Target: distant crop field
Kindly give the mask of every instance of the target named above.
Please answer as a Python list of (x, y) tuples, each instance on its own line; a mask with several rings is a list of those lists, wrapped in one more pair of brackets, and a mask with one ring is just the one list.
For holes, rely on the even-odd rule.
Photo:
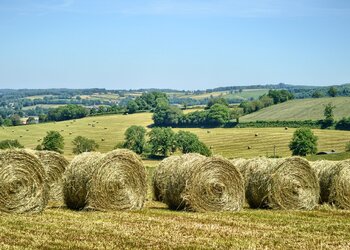
[(22, 108), (23, 110), (34, 109), (35, 107), (48, 108), (46, 109), (51, 108), (56, 108), (61, 106), (65, 106), (65, 104), (40, 104), (32, 106), (27, 106)]
[(286, 120), (284, 121), (293, 120), (319, 120), (324, 118), (323, 112), (324, 110), (324, 105), (331, 103), (337, 107), (334, 110), (335, 118), (339, 119), (350, 116), (350, 97), (337, 97), (333, 98), (323, 98), (301, 99), (293, 100), (283, 103), (275, 105), (265, 108), (253, 113), (247, 115), (240, 118), (241, 121), (251, 121), (264, 120), (268, 121), (279, 120)]
[(268, 93), (268, 89), (243, 89), (242, 92), (236, 92), (230, 93), (230, 91), (220, 91), (208, 93), (201, 94), (195, 95), (197, 94), (189, 95), (177, 95), (177, 97), (198, 99), (197, 100), (206, 98), (215, 97), (232, 98), (244, 100), (249, 99), (251, 98), (256, 99), (262, 95)]
[[(89, 117), (76, 120), (76, 122), (69, 121), (13, 127), (8, 127), (0, 128), (0, 139), (18, 139), (21, 143), (27, 147), (32, 148), (39, 144), (38, 140), (44, 137), (49, 130), (55, 130), (60, 132), (65, 138), (65, 146), (64, 153), (70, 160), (74, 157), (72, 150), (73, 146), (70, 142), (78, 135), (94, 139), (100, 146), (98, 151), (105, 152), (112, 150), (117, 143), (123, 141), (125, 130), (132, 125), (140, 125), (146, 127), (152, 124), (152, 113), (140, 113), (129, 115), (116, 115)], [(190, 128), (183, 129), (197, 134), (202, 141), (212, 148), (213, 152), (229, 158), (244, 157), (250, 158), (258, 156), (271, 156), (276, 146), (276, 154), (280, 156), (291, 156), (288, 146), (295, 129), (273, 128), (216, 128), (212, 129)], [(350, 131), (324, 130), (315, 129), (314, 132), (319, 138), (319, 151), (329, 151), (333, 149), (339, 152), (344, 151), (346, 142), (348, 142), (350, 137)], [(146, 161), (147, 164), (152, 165), (157, 161)], [(247, 149), (249, 145), (252, 149)], [(181, 130), (176, 128), (175, 131)]]

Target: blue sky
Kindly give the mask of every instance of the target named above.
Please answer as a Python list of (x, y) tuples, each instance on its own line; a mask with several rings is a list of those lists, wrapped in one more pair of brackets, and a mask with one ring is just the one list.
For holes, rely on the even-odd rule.
[(142, 1), (110, 0), (50, 0), (44, 1), (0, 0), (0, 88), (41, 88), (58, 87), (79, 88), (102, 87), (112, 89), (153, 88), (200, 89), (221, 86), (281, 83), (317, 85), (350, 83), (350, 0), (248, 0), (244, 1), (232, 0), (149, 0)]

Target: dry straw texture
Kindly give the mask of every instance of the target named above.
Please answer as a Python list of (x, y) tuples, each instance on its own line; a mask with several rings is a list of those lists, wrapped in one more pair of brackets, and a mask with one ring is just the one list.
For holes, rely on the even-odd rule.
[(318, 175), (320, 184), (321, 191), (320, 202), (323, 203), (327, 202), (339, 208), (344, 209), (350, 209), (350, 160), (342, 161), (338, 162), (330, 161), (324, 161), (317, 161), (311, 163)]
[(12, 213), (35, 213), (43, 211), (48, 201), (48, 187), (46, 183), (46, 173), (42, 164), (38, 158), (31, 152), (26, 150), (25, 150), (7, 150), (3, 151), (0, 151), (0, 211)]
[(88, 184), (91, 179), (93, 171), (97, 168), (97, 162), (101, 159), (103, 155), (97, 152), (87, 152), (76, 156), (71, 162), (67, 168), (64, 177), (63, 193), (66, 206), (71, 209), (79, 210), (84, 209), (87, 205), (88, 188)]
[(107, 153), (98, 163), (98, 167), (93, 173), (89, 187), (89, 194), (88, 196), (89, 208), (99, 210), (134, 210), (141, 209), (143, 206), (146, 198), (147, 188), (147, 181), (146, 170), (140, 158), (132, 151), (124, 149), (119, 149)]
[(159, 201), (164, 201), (165, 194), (170, 176), (170, 175), (175, 167), (182, 158), (179, 156), (173, 156), (164, 159), (155, 170), (153, 174), (152, 182), (153, 190), (153, 196), (154, 200)]
[(320, 189), (316, 174), (307, 161), (299, 157), (290, 157), (292, 158), (278, 159), (257, 158), (248, 161), (243, 168), (244, 173), (242, 174), (248, 177), (246, 188), (246, 198), (251, 208), (290, 209), (302, 209), (309, 210), (314, 208), (318, 202)]
[(65, 170), (69, 163), (64, 156), (56, 152), (50, 151), (36, 151), (35, 153), (39, 158), (42, 163), (47, 174), (47, 181), (50, 189), (49, 194), (49, 201), (59, 202), (61, 204), (63, 201), (63, 191), (62, 193), (63, 185), (63, 175)]
[(103, 210), (128, 210), (141, 209), (145, 201), (147, 190), (146, 171), (139, 157), (131, 151), (123, 149), (118, 149), (103, 155), (95, 152), (88, 153), (84, 153), (75, 157), (67, 169), (65, 174), (64, 193), (64, 197), (67, 207), (78, 210), (84, 209)]
[[(178, 210), (183, 209), (191, 211), (197, 211), (201, 212), (208, 211), (236, 211), (241, 209), (244, 201), (244, 184), (242, 176), (232, 163), (220, 157), (205, 157), (198, 154), (187, 154), (180, 157), (174, 156), (164, 160), (160, 165), (153, 183), (163, 183), (157, 186), (163, 189), (159, 192), (164, 202), (172, 209)], [(167, 180), (156, 180), (160, 176)], [(161, 176), (158, 172), (162, 172)]]

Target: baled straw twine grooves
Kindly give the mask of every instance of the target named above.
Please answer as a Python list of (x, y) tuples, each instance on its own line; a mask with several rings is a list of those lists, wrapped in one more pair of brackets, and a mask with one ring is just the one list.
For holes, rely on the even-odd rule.
[(179, 156), (173, 156), (171, 157), (165, 158), (154, 171), (152, 179), (153, 193), (153, 199), (156, 201), (164, 201), (165, 193), (168, 184), (169, 178), (169, 176), (179, 160), (183, 159)]
[(319, 197), (319, 185), (316, 174), (307, 161), (299, 157), (289, 157), (291, 158), (279, 159), (275, 159), (259, 158), (251, 160), (249, 162), (245, 169), (249, 172), (248, 182), (246, 188), (246, 197), (250, 207), (255, 208), (288, 209), (303, 209), (308, 210), (312, 209), (317, 205)]
[(0, 211), (11, 213), (33, 213), (42, 212), (48, 201), (48, 187), (46, 181), (46, 173), (42, 164), (38, 158), (31, 152), (23, 149), (19, 150), (10, 149), (10, 150), (0, 151)]
[(98, 163), (98, 167), (93, 174), (89, 185), (88, 204), (89, 208), (99, 210), (134, 210), (141, 209), (143, 206), (146, 198), (147, 188), (146, 171), (140, 158), (132, 151), (124, 149), (117, 149), (106, 154)]
[[(165, 191), (161, 191), (164, 193), (163, 201), (172, 209), (183, 209), (191, 211), (197, 211), (201, 212), (208, 211), (236, 211), (241, 209), (244, 201), (244, 184), (242, 176), (236, 168), (227, 160), (220, 157), (207, 157), (197, 154), (185, 154), (178, 159), (177, 156), (165, 160), (168, 162), (174, 161), (173, 167), (165, 169), (170, 173), (163, 175), (167, 178)], [(164, 161), (160, 166), (164, 166)]]
[(35, 153), (39, 158), (43, 165), (47, 175), (47, 180), (49, 187), (49, 201), (54, 201), (63, 202), (63, 192), (62, 194), (63, 186), (63, 175), (65, 170), (69, 163), (64, 156), (56, 152), (50, 151), (36, 151)]
[(76, 156), (71, 162), (67, 168), (64, 177), (63, 193), (66, 206), (71, 209), (78, 210), (84, 209), (87, 205), (88, 188), (88, 184), (91, 179), (93, 171), (97, 168), (97, 162), (101, 159), (103, 155), (97, 152), (87, 152)]
[(350, 160), (340, 161), (339, 162), (322, 160), (311, 163), (318, 175), (320, 184), (321, 192), (320, 199), (320, 203), (324, 203), (326, 202), (336, 206), (337, 207), (343, 209), (350, 209)]
[(122, 149), (118, 149), (105, 154), (95, 153), (97, 152), (84, 153), (75, 157), (67, 169), (65, 175), (64, 196), (67, 207), (78, 210), (84, 209), (101, 210), (134, 210), (143, 208), (146, 197), (147, 190), (146, 171), (141, 160), (136, 154), (129, 150)]

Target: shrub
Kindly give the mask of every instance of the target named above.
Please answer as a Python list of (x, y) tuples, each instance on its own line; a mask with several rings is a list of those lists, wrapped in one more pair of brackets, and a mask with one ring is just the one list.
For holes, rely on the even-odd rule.
[(75, 154), (79, 154), (85, 152), (87, 152), (96, 151), (96, 150), (99, 146), (94, 140), (81, 136), (76, 136), (72, 142), (73, 146), (74, 144), (73, 153)]
[(295, 131), (292, 139), (289, 145), (290, 150), (291, 150), (293, 155), (296, 155), (305, 156), (309, 154), (315, 154), (317, 151), (317, 141), (318, 139), (309, 128), (300, 128)]
[(63, 153), (64, 143), (64, 139), (62, 135), (59, 132), (55, 131), (49, 131), (45, 137), (44, 138), (42, 143), (43, 149), (43, 150), (54, 151), (61, 153)]
[(151, 149), (150, 150), (152, 155), (157, 156), (168, 156), (170, 152), (171, 153), (172, 153), (176, 150), (175, 133), (170, 129), (172, 128), (161, 128), (157, 127), (152, 129), (149, 133), (149, 137), (150, 137), (149, 141)]
[(24, 146), (20, 144), (18, 140), (17, 139), (15, 140), (6, 140), (0, 141), (0, 149), (19, 148), (24, 148)]
[(137, 126), (133, 125), (134, 126), (129, 127), (124, 134), (125, 136), (125, 141), (123, 147), (131, 150), (138, 154), (143, 154), (146, 143), (146, 130), (145, 128), (141, 126)]
[(180, 149), (182, 153), (198, 153), (206, 156), (210, 156), (211, 155), (211, 151), (210, 150), (203, 142), (199, 141), (199, 140), (198, 136), (193, 133), (186, 131), (180, 131), (176, 134), (175, 138), (176, 144), (179, 149)]

